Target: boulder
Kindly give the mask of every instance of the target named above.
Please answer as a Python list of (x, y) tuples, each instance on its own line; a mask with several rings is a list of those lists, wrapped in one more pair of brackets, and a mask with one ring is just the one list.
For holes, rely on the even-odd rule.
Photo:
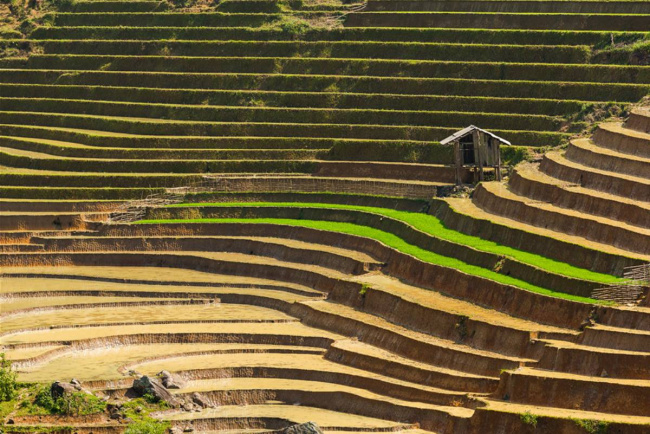
[(308, 422), (306, 423), (298, 424), (290, 426), (281, 431), (282, 434), (323, 434), (322, 430), (319, 427), (316, 423), (312, 422)]
[(168, 389), (179, 389), (185, 386), (186, 382), (178, 376), (173, 375), (167, 371), (162, 371), (157, 375), (161, 380), (163, 386)]
[(195, 405), (200, 407), (203, 408), (210, 408), (215, 406), (204, 396), (197, 392), (194, 392), (191, 397), (192, 400)]
[(50, 393), (53, 398), (57, 398), (77, 392), (82, 391), (81, 385), (77, 382), (77, 384), (56, 381), (52, 383), (50, 389)]
[(156, 401), (165, 401), (172, 406), (177, 406), (178, 402), (174, 396), (156, 379), (145, 375), (135, 380), (133, 384), (133, 389), (139, 396), (150, 395), (154, 397)]

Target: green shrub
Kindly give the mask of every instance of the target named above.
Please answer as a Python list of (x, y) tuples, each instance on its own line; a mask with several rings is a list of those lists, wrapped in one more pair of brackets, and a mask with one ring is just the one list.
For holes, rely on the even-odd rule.
[(47, 1), (51, 6), (60, 11), (68, 11), (73, 9), (76, 2), (76, 0), (47, 0)]
[(151, 418), (143, 418), (142, 420), (133, 422), (128, 425), (124, 433), (125, 434), (166, 434), (169, 424), (161, 421), (155, 420)]
[(538, 416), (533, 414), (528, 411), (524, 413), (520, 414), (520, 418), (523, 423), (527, 425), (529, 425), (535, 428), (537, 427), (538, 417)]
[(505, 165), (515, 166), (517, 164), (523, 161), (528, 161), (530, 158), (530, 149), (526, 147), (520, 146), (501, 146), (500, 150), (501, 154), (502, 163)]
[(609, 423), (605, 421), (594, 420), (580, 419), (573, 419), (574, 422), (580, 427), (584, 429), (587, 433), (592, 434), (606, 434), (608, 431)]
[(0, 353), (0, 402), (12, 401), (17, 395), (17, 388), (16, 373), (12, 370), (11, 362), (7, 360), (4, 353)]
[(106, 403), (96, 396), (92, 394), (81, 391), (63, 395), (57, 398), (52, 397), (49, 385), (44, 385), (39, 389), (34, 400), (34, 405), (38, 406), (53, 414), (58, 414), (76, 416), (80, 416), (101, 413), (105, 411)]

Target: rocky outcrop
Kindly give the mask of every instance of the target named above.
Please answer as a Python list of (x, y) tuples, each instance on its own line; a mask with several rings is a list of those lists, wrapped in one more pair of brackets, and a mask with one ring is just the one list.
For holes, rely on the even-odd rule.
[(288, 427), (280, 432), (283, 434), (322, 434), (323, 432), (317, 424), (313, 422), (305, 422), (307, 423), (298, 424)]
[(161, 381), (163, 386), (167, 389), (179, 389), (185, 387), (186, 383), (183, 379), (177, 376), (173, 375), (168, 371), (164, 370), (157, 374)]
[(164, 401), (173, 406), (177, 406), (178, 402), (176, 398), (160, 383), (158, 379), (150, 377), (145, 375), (134, 381), (133, 386), (133, 390), (140, 396), (149, 395), (153, 396), (156, 401)]
[(77, 380), (73, 379), (72, 381), (68, 383), (66, 382), (54, 381), (50, 387), (50, 393), (53, 398), (57, 398), (72, 394), (78, 392), (85, 390), (81, 387), (81, 383)]

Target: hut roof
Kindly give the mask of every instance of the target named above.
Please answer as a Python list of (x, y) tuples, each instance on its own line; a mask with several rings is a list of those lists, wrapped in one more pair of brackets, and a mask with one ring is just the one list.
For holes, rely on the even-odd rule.
[(455, 141), (471, 133), (476, 130), (480, 131), (498, 140), (502, 143), (509, 145), (512, 145), (509, 141), (502, 138), (494, 134), (473, 125), (471, 125), (457, 132), (441, 141), (439, 144), (446, 145)]

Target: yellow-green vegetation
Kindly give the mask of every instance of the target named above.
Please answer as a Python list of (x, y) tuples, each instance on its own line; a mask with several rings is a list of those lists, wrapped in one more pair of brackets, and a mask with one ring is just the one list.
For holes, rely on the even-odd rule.
[[(221, 203), (210, 203), (175, 204), (168, 207), (200, 207), (204, 206), (225, 207), (299, 207), (333, 209), (343, 209), (360, 211), (377, 214), (404, 222), (416, 229), (433, 236), (459, 244), (469, 246), (479, 250), (513, 258), (521, 262), (535, 266), (552, 272), (570, 277), (604, 283), (610, 283), (620, 281), (617, 277), (580, 268), (539, 255), (520, 250), (446, 228), (440, 219), (432, 215), (427, 214), (402, 211), (384, 208), (337, 204), (301, 203), (279, 203), (259, 202)], [(326, 225), (333, 224), (327, 221)]]
[(605, 304), (605, 302), (589, 298), (553, 291), (533, 285), (527, 282), (480, 267), (468, 264), (457, 259), (437, 254), (410, 244), (401, 239), (393, 234), (365, 226), (348, 223), (302, 220), (265, 218), (261, 219), (220, 218), (207, 218), (205, 219), (178, 219), (142, 220), (136, 223), (142, 224), (189, 223), (265, 223), (304, 227), (356, 235), (377, 240), (395, 249), (413, 256), (423, 261), (442, 266), (457, 269), (463, 272), (487, 278), (499, 282), (542, 294), (581, 302)]
[(528, 411), (521, 414), (520, 413), (520, 418), (522, 422), (535, 428), (537, 427), (538, 417), (538, 416), (531, 413), (531, 412)]
[[(28, 393), (27, 397), (22, 400), (20, 404), (21, 413), (28, 414), (57, 414), (73, 416), (81, 416), (95, 414), (104, 412), (106, 408), (106, 403), (96, 396), (90, 393), (82, 391), (64, 394), (58, 397), (53, 397), (49, 385), (38, 385), (27, 388)], [(33, 399), (30, 398), (33, 394)]]
[(150, 413), (170, 408), (164, 401), (155, 403), (153, 399), (146, 397), (139, 398), (124, 402), (121, 409), (126, 417), (131, 420), (125, 430), (125, 434), (165, 434), (170, 426), (169, 422), (157, 420), (150, 416)]
[(11, 365), (11, 362), (7, 360), (4, 353), (0, 353), (0, 403), (11, 401), (17, 396), (17, 387), (16, 374)]

